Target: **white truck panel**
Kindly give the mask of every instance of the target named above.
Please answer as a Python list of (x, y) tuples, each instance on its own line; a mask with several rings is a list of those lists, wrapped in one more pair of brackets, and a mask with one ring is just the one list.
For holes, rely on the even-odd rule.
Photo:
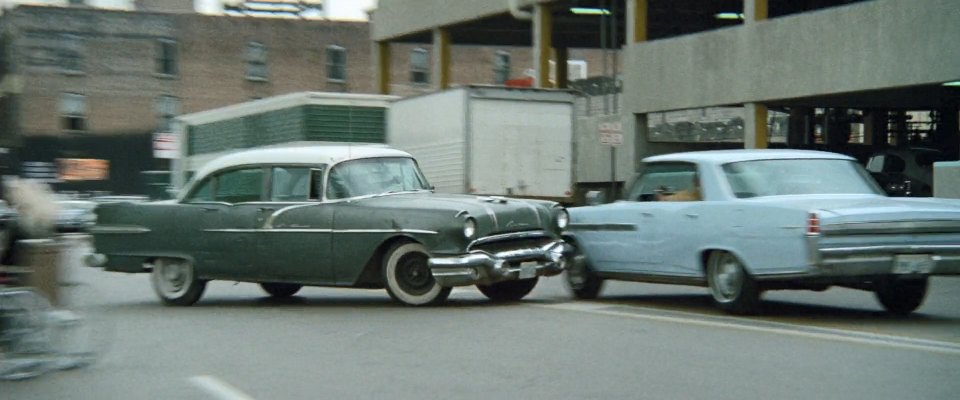
[(470, 192), (481, 194), (553, 198), (565, 198), (572, 195), (573, 170), (572, 165), (572, 103), (475, 98), (471, 100), (469, 118), (471, 137)]
[(389, 110), (387, 117), (388, 122), (387, 143), (393, 147), (408, 152), (416, 158), (428, 181), (441, 193), (464, 193), (466, 189), (465, 122), (463, 93), (457, 91), (446, 91), (407, 99), (394, 103)]

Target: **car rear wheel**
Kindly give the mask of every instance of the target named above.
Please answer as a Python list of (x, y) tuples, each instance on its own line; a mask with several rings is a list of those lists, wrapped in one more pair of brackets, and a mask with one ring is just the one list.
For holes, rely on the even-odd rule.
[(165, 305), (188, 306), (198, 301), (205, 289), (208, 281), (197, 279), (193, 265), (188, 260), (172, 258), (160, 258), (154, 261), (151, 276), (151, 282), (155, 292)]
[(292, 296), (298, 292), (302, 287), (302, 285), (285, 283), (260, 283), (261, 288), (272, 297), (279, 298), (284, 298)]
[(717, 251), (710, 254), (707, 267), (707, 281), (714, 303), (723, 310), (734, 314), (754, 314), (760, 311), (760, 290), (755, 280), (750, 276), (736, 256), (727, 252)]
[(596, 275), (587, 263), (584, 255), (580, 254), (575, 256), (572, 264), (566, 272), (565, 275), (567, 285), (575, 297), (579, 299), (594, 299), (598, 297), (603, 285), (603, 279)]
[(877, 299), (888, 312), (897, 315), (907, 315), (918, 309), (924, 301), (928, 286), (928, 278), (924, 277), (919, 279), (905, 279), (889, 278), (878, 282), (874, 290), (875, 295)]
[(441, 287), (432, 276), (428, 263), (429, 256), (425, 248), (421, 244), (412, 242), (404, 242), (393, 246), (386, 254), (382, 270), (384, 282), (390, 297), (407, 305), (416, 306), (431, 305), (443, 302), (449, 295), (452, 289), (448, 287)]
[(538, 278), (534, 278), (500, 282), (487, 285), (477, 285), (478, 290), (491, 300), (498, 302), (505, 302), (518, 301), (530, 293), (534, 288), (538, 282)]

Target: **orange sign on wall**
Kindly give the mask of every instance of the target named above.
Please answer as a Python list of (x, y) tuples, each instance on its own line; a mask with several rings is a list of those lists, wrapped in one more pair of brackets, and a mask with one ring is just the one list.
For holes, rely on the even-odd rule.
[(58, 170), (58, 178), (63, 181), (103, 180), (109, 179), (109, 161), (100, 159), (57, 158)]

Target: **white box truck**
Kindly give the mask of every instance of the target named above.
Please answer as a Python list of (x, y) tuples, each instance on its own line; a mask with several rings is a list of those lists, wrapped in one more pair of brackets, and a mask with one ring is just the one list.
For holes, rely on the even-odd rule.
[(460, 193), (546, 199), (569, 203), (574, 199), (574, 101), (576, 96), (572, 91), (471, 85), (397, 100), (389, 107), (387, 141), (390, 146), (409, 152), (416, 157), (428, 180), (440, 193)]

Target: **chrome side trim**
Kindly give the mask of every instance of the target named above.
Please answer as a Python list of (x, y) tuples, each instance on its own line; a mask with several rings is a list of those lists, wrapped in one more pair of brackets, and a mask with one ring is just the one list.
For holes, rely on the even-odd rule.
[(291, 205), (280, 209), (274, 212), (267, 218), (262, 227), (264, 229), (272, 229), (274, 220), (284, 213), (290, 210), (300, 208), (321, 205), (325, 203), (315, 202), (314, 203), (298, 204)]
[(581, 223), (577, 224), (569, 224), (565, 230), (592, 231), (639, 231), (637, 224), (614, 223), (600, 224), (584, 224)]
[(90, 228), (90, 232), (94, 234), (139, 234), (151, 232), (151, 229), (142, 226), (112, 225), (96, 225)]
[(203, 232), (238, 233), (254, 233), (258, 232), (273, 233), (346, 233), (402, 233), (427, 234), (439, 234), (435, 231), (412, 229), (344, 229), (340, 230), (336, 229), (306, 228), (273, 228), (269, 229), (259, 228), (257, 229), (207, 229)]

